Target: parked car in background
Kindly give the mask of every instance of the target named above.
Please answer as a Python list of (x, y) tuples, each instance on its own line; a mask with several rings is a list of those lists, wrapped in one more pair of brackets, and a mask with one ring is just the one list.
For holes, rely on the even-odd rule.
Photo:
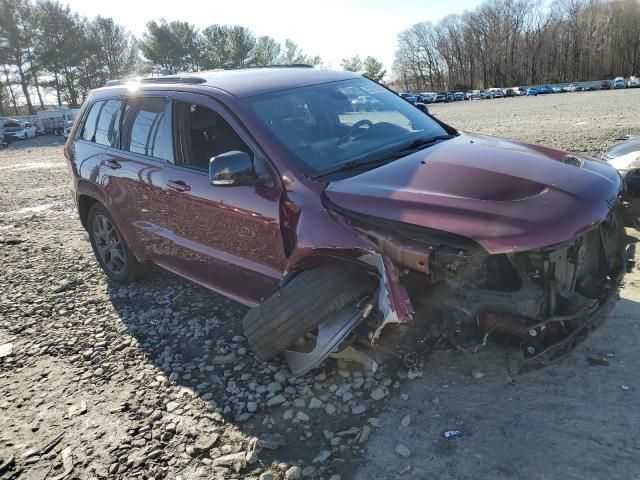
[(529, 87), (526, 92), (526, 96), (536, 96), (538, 95), (538, 91), (537, 89), (533, 87)]
[(483, 89), (481, 90), (480, 91), (480, 98), (483, 99), (492, 99), (493, 97), (489, 89)]
[(3, 132), (6, 138), (11, 139), (24, 139), (31, 138), (35, 137), (37, 133), (37, 129), (32, 123), (15, 120), (9, 120), (4, 122), (4, 128)]
[(608, 80), (604, 80), (603, 82), (602, 80), (601, 87), (600, 85), (601, 90), (607, 90), (611, 89), (611, 82)]
[(552, 87), (553, 93), (562, 93), (564, 92), (563, 88), (559, 87)]
[(65, 122), (65, 124), (64, 129), (62, 134), (64, 138), (68, 138), (69, 135), (73, 126), (74, 122), (73, 120), (69, 120)]
[(454, 95), (454, 100), (459, 101), (465, 100), (465, 92), (455, 92)]
[(500, 88), (490, 88), (489, 90), (491, 98), (502, 98), (504, 97), (504, 93), (502, 89)]
[(602, 159), (607, 162), (616, 169), (623, 179), (627, 188), (627, 199), (629, 204), (625, 210), (626, 226), (632, 226), (640, 231), (640, 136), (636, 137), (628, 137), (623, 141), (615, 145), (603, 153)]
[(549, 86), (544, 86), (537, 88), (538, 93), (541, 94), (552, 94), (554, 93), (553, 89)]
[(456, 100), (454, 92), (447, 92), (447, 102), (452, 102)]
[(400, 92), (400, 97), (401, 97), (407, 101), (412, 104), (414, 104), (417, 102), (417, 98), (414, 94), (406, 92), (402, 92), (401, 94)]
[(574, 84), (570, 84), (567, 88), (567, 91), (570, 92), (575, 92), (577, 90), (578, 86), (579, 85)]
[[(549, 361), (597, 326), (616, 298), (626, 267), (627, 240), (621, 224), (623, 184), (617, 172), (605, 163), (551, 148), (480, 135), (467, 134), (423, 113), (377, 83), (350, 72), (293, 67), (230, 70), (138, 81), (135, 89), (125, 81), (91, 91), (64, 147), (80, 221), (87, 232), (97, 261), (111, 282), (126, 283), (142, 277), (151, 263), (251, 307), (242, 321), (245, 336), (257, 360), (266, 361), (282, 354), (296, 377), (320, 365), (332, 352), (378, 346), (380, 337), (405, 328), (419, 336), (422, 328), (446, 339), (502, 333), (521, 345), (529, 366)], [(349, 96), (372, 95), (384, 104), (385, 116), (373, 111), (344, 115), (351, 106)], [(420, 312), (437, 312), (432, 315), (414, 316), (419, 304)]]
[(522, 96), (526, 95), (526, 88), (522, 87), (514, 87), (512, 89), (515, 96)]
[(504, 90), (504, 96), (507, 97), (514, 97), (515, 95), (515, 93), (513, 89), (512, 88), (508, 88)]
[(447, 92), (439, 92), (436, 94), (435, 103), (437, 103), (447, 102)]
[(629, 80), (627, 83), (627, 87), (630, 88), (636, 88), (640, 87), (640, 78), (639, 78), (636, 76), (630, 76)]
[(373, 111), (380, 110), (384, 105), (378, 100), (372, 96), (368, 95), (362, 95), (357, 97), (351, 102), (353, 107), (356, 111)]
[(469, 100), (473, 100), (480, 99), (480, 90), (471, 90), (473, 91), (468, 91), (466, 94), (466, 99)]
[(8, 143), (5, 139), (4, 135), (1, 131), (0, 133), (0, 148), (6, 148), (8, 147)]
[(424, 103), (435, 103), (436, 101), (437, 93), (433, 92), (423, 92), (418, 95), (418, 101)]
[(616, 89), (622, 89), (626, 88), (626, 84), (624, 78), (622, 77), (616, 77), (614, 80), (613, 84), (613, 88)]

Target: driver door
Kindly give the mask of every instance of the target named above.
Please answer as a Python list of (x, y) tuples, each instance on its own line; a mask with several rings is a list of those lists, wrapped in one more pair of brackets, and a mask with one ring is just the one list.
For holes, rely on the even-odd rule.
[[(279, 218), (281, 187), (272, 171), (261, 158), (255, 145), (250, 146), (238, 133), (239, 125), (232, 125), (223, 109), (210, 98), (191, 94), (178, 94), (173, 99), (176, 161), (166, 167), (165, 186), (171, 243), (171, 251), (163, 260), (164, 266), (195, 281), (248, 305), (254, 305), (274, 292), (283, 274), (285, 258)], [(209, 159), (217, 155), (234, 150), (246, 151), (252, 158), (257, 169), (267, 173), (268, 182), (249, 186), (212, 186), (209, 177)]]

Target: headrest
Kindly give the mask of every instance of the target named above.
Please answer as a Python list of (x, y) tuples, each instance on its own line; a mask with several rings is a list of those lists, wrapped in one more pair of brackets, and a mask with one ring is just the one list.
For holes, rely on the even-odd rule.
[(190, 119), (191, 129), (197, 129), (199, 130), (211, 128), (216, 126), (218, 118), (218, 114), (211, 110), (206, 108), (200, 107), (196, 107), (196, 109), (192, 111), (190, 115)]

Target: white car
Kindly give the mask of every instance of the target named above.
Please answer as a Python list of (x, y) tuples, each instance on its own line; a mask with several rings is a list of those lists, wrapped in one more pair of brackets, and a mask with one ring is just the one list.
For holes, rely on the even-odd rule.
[(32, 123), (19, 121), (10, 120), (4, 123), (4, 130), (3, 132), (6, 139), (23, 139), (32, 138), (36, 136), (37, 129)]
[(617, 89), (626, 88), (626, 84), (624, 78), (622, 77), (616, 77), (613, 82), (612, 88)]
[(65, 122), (65, 126), (62, 134), (65, 139), (70, 135), (74, 122), (73, 120), (69, 120)]
[(627, 83), (627, 87), (630, 88), (635, 88), (640, 87), (640, 78), (639, 78), (636, 76), (630, 76), (629, 80)]

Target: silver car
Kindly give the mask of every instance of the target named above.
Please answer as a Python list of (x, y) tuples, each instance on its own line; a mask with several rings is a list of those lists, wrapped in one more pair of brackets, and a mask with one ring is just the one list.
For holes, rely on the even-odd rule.
[(626, 196), (629, 204), (626, 210), (626, 224), (640, 230), (640, 136), (633, 137), (624, 137), (626, 139), (610, 148), (604, 153), (602, 158), (617, 170), (625, 181), (627, 192)]

